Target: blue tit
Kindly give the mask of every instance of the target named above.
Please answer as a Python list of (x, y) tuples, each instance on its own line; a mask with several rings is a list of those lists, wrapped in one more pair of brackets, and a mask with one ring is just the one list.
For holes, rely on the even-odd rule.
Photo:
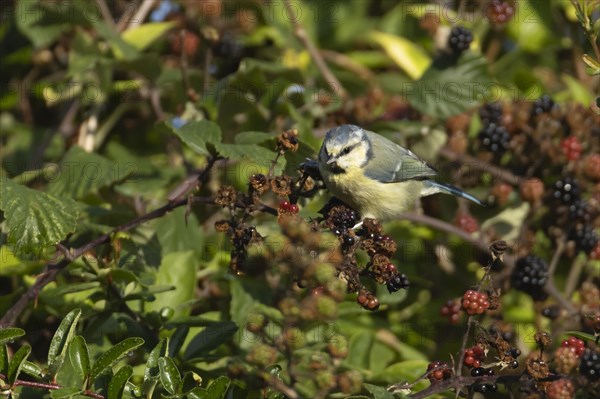
[(397, 218), (406, 211), (412, 208), (419, 197), (439, 193), (451, 194), (483, 205), (479, 200), (455, 187), (431, 180), (436, 174), (435, 170), (413, 153), (378, 134), (354, 125), (343, 125), (329, 130), (321, 147), (318, 161), (319, 169), (327, 189), (339, 199), (360, 213), (363, 218), (374, 218), (381, 221)]

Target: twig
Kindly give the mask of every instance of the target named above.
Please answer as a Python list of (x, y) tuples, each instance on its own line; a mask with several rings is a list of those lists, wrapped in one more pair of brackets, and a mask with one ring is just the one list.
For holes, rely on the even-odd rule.
[(104, 21), (111, 29), (115, 29), (116, 25), (113, 17), (111, 13), (109, 8), (106, 3), (105, 0), (96, 0), (96, 2), (99, 8)]
[(585, 265), (585, 261), (583, 261), (579, 258), (575, 258), (575, 259), (570, 268), (569, 272), (565, 286), (564, 291), (566, 297), (569, 298), (575, 290), (577, 286), (578, 281), (582, 271), (583, 271)]
[(549, 273), (550, 278), (553, 279), (554, 273), (556, 269), (561, 256), (566, 246), (566, 241), (564, 235), (557, 240), (557, 247), (554, 253), (550, 263), (548, 271)]
[(473, 157), (466, 154), (459, 154), (447, 148), (442, 148), (439, 152), (440, 155), (451, 161), (458, 161), (464, 164), (478, 170), (490, 173), (493, 176), (506, 182), (513, 185), (519, 185), (525, 178), (513, 174), (507, 170), (492, 164)]
[(360, 78), (372, 84), (376, 84), (376, 75), (369, 69), (360, 64), (349, 57), (347, 55), (330, 50), (321, 49), (319, 52), (325, 59), (341, 67), (346, 69), (355, 74)]
[[(300, 23), (297, 18), (292, 18), (291, 21), (295, 35), (308, 51), (313, 59), (317, 67), (332, 91), (332, 94), (338, 94), (342, 100), (347, 99), (347, 92), (328, 67), (323, 58), (303, 27)], [(283, 0), (287, 8), (291, 10), (292, 6), (290, 0)]]
[(564, 308), (568, 311), (571, 316), (575, 316), (578, 312), (569, 301), (565, 298), (563, 296), (560, 292), (556, 287), (554, 283), (553, 279), (549, 279), (544, 287), (544, 291), (552, 297)]
[(130, 14), (131, 13), (125, 12), (117, 24), (117, 31), (125, 31), (136, 27), (143, 23), (151, 9), (153, 8), (157, 0), (143, 0), (138, 10), (133, 17), (129, 18)]
[(214, 165), (214, 163), (220, 158), (216, 157), (210, 157), (207, 162), (206, 168), (205, 166), (202, 171), (194, 173), (189, 176), (175, 188), (168, 193), (167, 198), (170, 201), (176, 201), (187, 195), (190, 191), (193, 188), (199, 183), (204, 183), (208, 177), (208, 173)]
[(290, 399), (297, 399), (301, 396), (292, 388), (283, 383), (280, 379), (270, 374), (265, 373), (263, 376), (268, 384), (275, 389), (279, 391), (285, 395)]
[[(56, 384), (46, 383), (42, 383), (31, 381), (20, 380), (16, 380), (12, 386), (22, 386), (34, 388), (44, 389), (51, 390), (56, 390), (64, 387)], [(105, 397), (100, 394), (87, 390), (81, 393), (82, 395), (98, 399), (104, 399)], [(0, 380), (5, 380), (8, 378), (4, 374), (0, 374)]]

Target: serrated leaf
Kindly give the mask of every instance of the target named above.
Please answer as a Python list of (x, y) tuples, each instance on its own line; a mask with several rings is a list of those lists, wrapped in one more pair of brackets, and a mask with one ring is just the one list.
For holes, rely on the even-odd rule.
[(168, 392), (172, 394), (176, 394), (181, 383), (181, 377), (179, 371), (175, 365), (172, 359), (168, 357), (161, 357), (158, 361), (159, 368), (160, 372), (160, 380), (163, 386)]
[(229, 378), (224, 376), (221, 376), (214, 380), (210, 384), (206, 389), (206, 394), (205, 399), (223, 399), (231, 382)]
[(369, 37), (382, 47), (391, 59), (414, 80), (419, 79), (427, 69), (431, 63), (431, 59), (421, 47), (417, 46), (414, 42), (403, 37), (381, 32), (372, 32)]
[(0, 329), (0, 345), (4, 345), (6, 343), (14, 340), (14, 339), (19, 337), (25, 335), (25, 331), (23, 329), (10, 327), (12, 328), (10, 328)]
[(109, 383), (108, 390), (108, 399), (121, 399), (126, 385), (129, 379), (133, 373), (133, 369), (130, 365), (125, 365), (113, 376)]
[(81, 309), (74, 309), (65, 316), (54, 335), (50, 344), (48, 355), (48, 365), (53, 376), (55, 371), (56, 372), (63, 362), (66, 351), (73, 337), (77, 323), (81, 315)]
[(79, 376), (84, 379), (88, 376), (90, 369), (90, 364), (88, 348), (85, 340), (82, 336), (78, 335), (73, 338), (69, 346), (68, 352), (72, 367)]
[(155, 23), (145, 23), (134, 28), (126, 30), (122, 35), (122, 39), (127, 43), (131, 45), (140, 51), (144, 50), (159, 38), (167, 33), (167, 31), (174, 27), (174, 23), (170, 22), (159, 22)]
[(79, 199), (90, 193), (97, 192), (100, 188), (108, 186), (113, 183), (121, 181), (127, 178), (134, 170), (130, 165), (124, 165), (110, 161), (109, 159), (94, 153), (89, 153), (78, 146), (72, 146), (65, 155), (60, 165), (60, 173), (57, 178), (51, 181), (49, 185), (49, 192), (54, 195), (58, 195), (67, 196), (75, 199)]
[(234, 160), (239, 160), (245, 158), (249, 159), (261, 166), (268, 166), (275, 155), (274, 151), (268, 149), (254, 144), (249, 145), (243, 144), (230, 144), (218, 143), (215, 145), (217, 152), (222, 156)]
[(8, 241), (15, 244), (15, 252), (39, 252), (42, 248), (59, 243), (70, 233), (74, 232), (78, 216), (78, 208), (73, 200), (66, 198), (61, 198), (36, 190), (19, 185), (8, 179), (2, 178), (2, 184), (0, 190), (0, 209), (4, 211), (8, 233)]
[(236, 322), (226, 321), (220, 323), (208, 326), (194, 337), (189, 343), (184, 353), (184, 359), (189, 359), (205, 355), (222, 344), (229, 341), (234, 335), (237, 330)]
[(459, 59), (455, 65), (443, 65), (433, 64), (418, 81), (403, 85), (403, 94), (412, 106), (424, 114), (443, 119), (459, 114), (479, 104), (484, 95), (490, 79), (487, 73), (487, 61), (483, 57), (465, 53)]
[(216, 144), (221, 143), (221, 128), (216, 124), (206, 120), (199, 121), (192, 121), (180, 128), (176, 128), (171, 125), (167, 125), (173, 133), (174, 133), (187, 145), (193, 150), (202, 155), (208, 156), (212, 154)]
[(72, 387), (64, 387), (66, 388), (55, 389), (57, 390), (52, 390), (50, 393), (50, 397), (53, 399), (62, 399), (72, 397), (79, 394), (83, 392), (82, 390)]
[(136, 337), (132, 337), (124, 340), (115, 345), (102, 354), (93, 365), (90, 372), (90, 380), (95, 380), (95, 378), (105, 370), (118, 362), (123, 355), (132, 350), (140, 346), (145, 342), (142, 338)]
[(15, 353), (10, 361), (8, 366), (7, 379), (8, 385), (12, 386), (17, 379), (23, 365), (31, 351), (31, 345), (25, 345), (20, 348)]
[(154, 378), (158, 378), (159, 374), (158, 359), (167, 355), (168, 340), (164, 338), (159, 341), (159, 342), (153, 349), (150, 353), (147, 361), (144, 373), (144, 381), (146, 381)]

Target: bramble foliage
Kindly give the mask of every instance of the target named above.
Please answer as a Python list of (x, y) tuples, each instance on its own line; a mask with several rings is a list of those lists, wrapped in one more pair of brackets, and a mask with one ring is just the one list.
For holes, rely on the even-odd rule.
[[(17, 0), (0, 6), (0, 138), (2, 147), (0, 201), (0, 396), (12, 398), (353, 398), (496, 397), (567, 398), (600, 396), (600, 241), (600, 130), (598, 20), (597, 1), (494, 0), (441, 2), (159, 0), (71, 1)], [(483, 208), (443, 194), (425, 198), (401, 219), (385, 223), (365, 218), (327, 192), (313, 161), (326, 130), (348, 122), (390, 137), (436, 167), (439, 180), (461, 187), (487, 204)]]

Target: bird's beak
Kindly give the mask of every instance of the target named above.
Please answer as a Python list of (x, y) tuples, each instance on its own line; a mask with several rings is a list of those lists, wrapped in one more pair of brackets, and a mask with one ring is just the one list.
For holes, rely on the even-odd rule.
[(333, 157), (331, 158), (327, 161), (327, 165), (330, 165), (336, 163), (337, 159), (338, 158)]

